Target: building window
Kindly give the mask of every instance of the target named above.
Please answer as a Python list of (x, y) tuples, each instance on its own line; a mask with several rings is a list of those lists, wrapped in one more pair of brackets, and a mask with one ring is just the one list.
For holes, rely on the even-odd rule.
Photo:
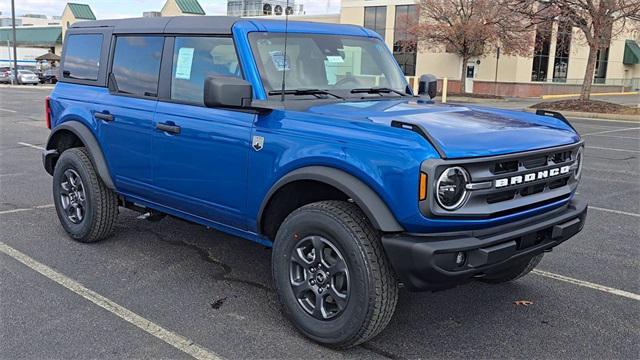
[(386, 36), (386, 14), (387, 10), (386, 6), (379, 6), (375, 7), (365, 7), (364, 27), (372, 30), (378, 33), (384, 39)]
[(123, 94), (138, 96), (153, 97), (157, 96), (158, 83), (161, 59), (163, 48), (164, 38), (159, 36), (121, 36), (116, 39), (112, 70), (118, 91)]
[(559, 26), (556, 41), (556, 47), (554, 64), (553, 77), (553, 82), (566, 82), (567, 78), (571, 44), (572, 34), (572, 26), (562, 22)]
[(540, 82), (546, 81), (547, 79), (551, 38), (552, 27), (552, 23), (539, 24), (536, 32), (532, 74), (531, 81)]
[(599, 50), (598, 51), (596, 59), (596, 63), (594, 81), (595, 84), (603, 84), (606, 82), (606, 78), (608, 63), (609, 51), (609, 47)]
[(393, 51), (395, 57), (406, 76), (416, 76), (417, 41), (415, 37), (411, 32), (411, 28), (418, 22), (417, 5), (402, 5), (396, 7), (395, 25), (394, 32), (394, 44)]

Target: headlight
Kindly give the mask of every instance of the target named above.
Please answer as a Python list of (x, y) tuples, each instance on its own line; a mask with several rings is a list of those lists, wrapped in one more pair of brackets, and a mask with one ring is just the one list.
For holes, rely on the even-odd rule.
[(469, 176), (466, 170), (460, 167), (452, 167), (445, 170), (440, 176), (436, 184), (437, 200), (439, 205), (443, 208), (450, 211), (458, 209), (466, 202), (468, 193), (466, 187), (469, 182)]
[(580, 147), (576, 155), (576, 160), (575, 165), (576, 163), (576, 168), (574, 174), (574, 178), (577, 180), (581, 179), (580, 178), (583, 165), (583, 151), (584, 147)]

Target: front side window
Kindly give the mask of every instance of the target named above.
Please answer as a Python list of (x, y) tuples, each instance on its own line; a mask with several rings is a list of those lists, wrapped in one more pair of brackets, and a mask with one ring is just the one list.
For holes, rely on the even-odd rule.
[(241, 72), (234, 44), (232, 38), (216, 37), (176, 37), (173, 59), (171, 90), (171, 99), (191, 103), (204, 104), (204, 81), (210, 76), (242, 77)]
[(283, 74), (286, 81), (286, 90), (318, 89), (335, 92), (344, 97), (351, 96), (351, 90), (376, 87), (392, 89), (396, 91), (405, 92), (407, 88), (406, 79), (384, 43), (378, 39), (363, 37), (337, 35), (289, 34), (286, 58), (284, 54), (284, 34), (257, 32), (249, 35), (251, 46), (262, 78), (263, 84), (267, 92), (280, 90), (282, 86)]
[(96, 81), (98, 77), (100, 56), (103, 39), (103, 35), (99, 34), (88, 34), (84, 35), (70, 35), (67, 40), (65, 46), (65, 57), (63, 67), (63, 77), (72, 79)]
[(160, 67), (164, 41), (164, 38), (159, 36), (120, 36), (116, 40), (112, 71), (118, 92), (120, 93), (138, 96), (153, 97), (157, 96)]

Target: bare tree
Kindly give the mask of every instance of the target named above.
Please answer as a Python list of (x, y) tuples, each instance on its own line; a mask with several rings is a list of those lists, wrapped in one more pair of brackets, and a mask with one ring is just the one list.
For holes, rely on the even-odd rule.
[(589, 49), (589, 55), (581, 92), (580, 100), (586, 101), (590, 99), (591, 90), (599, 52), (606, 51), (610, 45), (611, 40), (624, 30), (627, 20), (640, 17), (640, 0), (550, 0), (543, 3), (537, 0), (501, 0), (502, 5), (515, 13), (525, 15), (535, 23), (550, 22), (562, 18), (562, 22), (580, 30)]
[(465, 92), (466, 65), (472, 57), (478, 57), (494, 51), (498, 46), (505, 55), (528, 55), (531, 51), (534, 33), (531, 28), (530, 18), (521, 13), (512, 12), (496, 0), (420, 0), (420, 23), (415, 26), (413, 31), (421, 47), (446, 49), (447, 52), (455, 53), (462, 59), (461, 82), (461, 92)]

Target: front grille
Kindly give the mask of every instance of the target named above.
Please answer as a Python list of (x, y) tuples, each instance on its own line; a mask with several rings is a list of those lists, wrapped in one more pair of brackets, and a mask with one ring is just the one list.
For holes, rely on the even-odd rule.
[[(419, 205), (425, 215), (444, 217), (478, 217), (489, 218), (503, 216), (567, 199), (577, 186), (577, 182), (574, 178), (576, 155), (582, 143), (552, 149), (492, 157), (457, 160), (432, 160), (424, 162), (421, 170), (428, 173), (431, 179), (437, 179), (444, 170), (452, 166), (461, 166), (469, 172), (472, 184), (486, 184), (475, 190), (469, 191), (468, 200), (464, 206), (454, 211), (447, 211), (439, 207), (433, 196)], [(570, 169), (563, 173), (554, 174), (560, 169)], [(434, 183), (430, 183), (432, 188), (430, 194), (434, 194)], [(509, 183), (503, 186), (505, 179)]]

